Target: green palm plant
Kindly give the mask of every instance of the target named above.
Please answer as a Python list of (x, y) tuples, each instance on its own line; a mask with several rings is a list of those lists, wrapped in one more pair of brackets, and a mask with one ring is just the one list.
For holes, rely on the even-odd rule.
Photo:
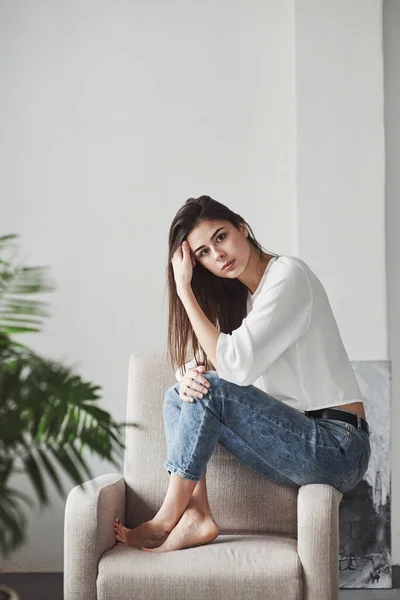
[(26, 521), (21, 506), (21, 500), (34, 507), (27, 495), (10, 486), (8, 481), (13, 473), (26, 473), (34, 489), (41, 508), (50, 504), (44, 474), (50, 478), (61, 496), (66, 497), (57, 470), (61, 470), (68, 474), (75, 484), (79, 485), (93, 475), (82, 454), (85, 448), (120, 468), (117, 458), (125, 448), (121, 429), (127, 424), (115, 422), (109, 413), (99, 407), (100, 387), (84, 380), (70, 367), (40, 356), (25, 345), (15, 340), (14, 335), (41, 331), (43, 320), (49, 316), (45, 301), (31, 298), (35, 294), (51, 292), (55, 289), (47, 280), (47, 267), (27, 267), (16, 263), (15, 247), (12, 241), (18, 236), (14, 234), (0, 237), (0, 552), (4, 558), (26, 541)]

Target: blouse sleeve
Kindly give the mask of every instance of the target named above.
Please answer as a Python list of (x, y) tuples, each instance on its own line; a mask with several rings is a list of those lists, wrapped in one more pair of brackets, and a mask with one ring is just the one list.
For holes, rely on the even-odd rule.
[(312, 294), (307, 275), (298, 263), (289, 260), (270, 270), (265, 285), (255, 300), (253, 307), (237, 329), (230, 334), (221, 333), (218, 338), (216, 353), (218, 374), (220, 378), (241, 386), (250, 385), (290, 347), (296, 343), (306, 332), (310, 326), (312, 307)]

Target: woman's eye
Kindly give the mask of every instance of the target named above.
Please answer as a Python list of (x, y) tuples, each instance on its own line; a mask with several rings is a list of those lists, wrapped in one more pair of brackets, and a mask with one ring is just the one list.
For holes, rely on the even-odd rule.
[[(225, 233), (221, 233), (223, 234), (219, 234), (216, 239), (218, 240), (218, 238), (221, 238), (219, 237), (224, 236), (223, 239), (225, 238), (227, 234)], [(200, 259), (203, 255), (203, 252), (207, 251), (206, 250), (202, 250), (199, 256)]]

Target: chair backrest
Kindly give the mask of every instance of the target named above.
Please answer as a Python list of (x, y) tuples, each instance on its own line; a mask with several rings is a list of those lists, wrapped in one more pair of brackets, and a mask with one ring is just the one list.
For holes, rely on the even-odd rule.
[[(159, 509), (164, 499), (169, 482), (169, 475), (163, 464), (166, 458), (166, 445), (163, 422), (163, 406), (165, 391), (176, 383), (174, 373), (165, 353), (152, 352), (131, 354), (129, 365), (126, 421), (133, 424), (126, 428), (125, 444), (124, 475), (126, 483), (126, 525), (132, 528), (153, 517)], [(297, 534), (297, 489), (281, 485), (262, 477), (243, 465), (222, 446), (218, 444), (207, 466), (207, 491), (211, 511), (220, 528), (220, 534), (270, 533), (285, 534), (295, 538)]]

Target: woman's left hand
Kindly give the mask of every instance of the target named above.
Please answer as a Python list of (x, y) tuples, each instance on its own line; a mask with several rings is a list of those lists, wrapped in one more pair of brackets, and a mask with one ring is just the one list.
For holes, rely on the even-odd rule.
[(193, 269), (196, 263), (196, 259), (192, 254), (188, 242), (185, 241), (180, 247), (179, 245), (175, 252), (171, 261), (173, 268), (176, 286), (178, 291), (190, 285), (193, 273)]

